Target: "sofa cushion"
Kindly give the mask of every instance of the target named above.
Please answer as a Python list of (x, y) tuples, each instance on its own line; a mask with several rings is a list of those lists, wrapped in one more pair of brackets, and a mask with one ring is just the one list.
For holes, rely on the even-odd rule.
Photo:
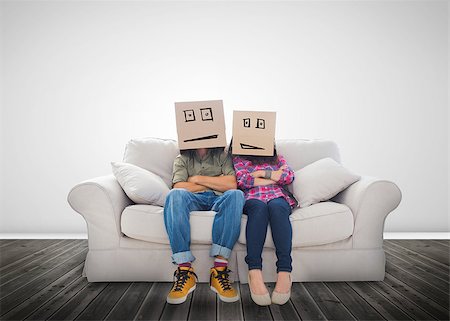
[(143, 138), (139, 139), (133, 139), (128, 142), (126, 146), (123, 158), (123, 162), (132, 164), (145, 169), (161, 177), (168, 187), (171, 188), (172, 184), (172, 176), (173, 162), (175, 158), (179, 153), (178, 145), (176, 141), (168, 139), (150, 138)]
[[(154, 138), (139, 138), (130, 140), (126, 146), (123, 158), (123, 162), (133, 164), (156, 174), (162, 178), (169, 188), (171, 186), (173, 162), (175, 158), (179, 153), (178, 145), (175, 140)], [(331, 158), (340, 163), (339, 151), (335, 142), (327, 140), (315, 139), (311, 140), (295, 139), (282, 139), (276, 141), (276, 145), (278, 153), (284, 156), (290, 166), (293, 170), (297, 170), (317, 160), (327, 157)]]
[[(165, 227), (164, 223), (163, 208), (158, 206), (150, 205), (132, 205), (125, 208), (122, 214), (121, 221), (121, 228), (122, 232), (129, 237), (140, 240), (164, 244), (170, 244)], [(214, 211), (193, 211), (190, 216), (191, 230), (191, 244), (212, 244), (211, 234), (213, 221), (215, 213)]]
[[(321, 202), (305, 208), (295, 208), (290, 216), (293, 233), (292, 246), (294, 248), (321, 245), (331, 243), (345, 239), (352, 235), (354, 223), (353, 215), (350, 209), (345, 205), (333, 202)], [(239, 242), (246, 245), (245, 230), (247, 220), (247, 216), (243, 214)], [(275, 248), (272, 237), (269, 224), (264, 247)]]
[(341, 161), (338, 147), (336, 143), (329, 140), (315, 139), (311, 140), (301, 139), (280, 139), (276, 141), (277, 153), (283, 155), (290, 167), (295, 171), (300, 169), (320, 159), (329, 157), (340, 163)]
[(314, 162), (306, 166), (299, 170), (295, 171), (295, 179), (292, 185), (294, 195), (298, 201), (300, 207), (306, 207), (319, 202), (328, 200), (355, 182), (360, 179), (360, 175), (356, 175), (331, 158), (327, 157)]
[[(330, 243), (342, 240), (352, 235), (353, 229), (353, 216), (349, 208), (344, 205), (332, 202), (322, 202), (306, 208), (296, 208), (290, 216), (293, 229), (293, 247), (303, 247)], [(169, 244), (163, 218), (163, 208), (151, 205), (130, 205), (122, 212), (121, 224), (122, 232), (129, 237), (145, 241), (165, 244)], [(211, 233), (215, 212), (211, 211), (193, 211), (190, 216), (191, 230), (191, 244), (212, 244)], [(239, 242), (245, 244), (245, 228), (247, 220), (247, 216), (243, 214), (241, 224), (241, 232), (239, 238)], [(272, 237), (269, 229), (265, 244), (265, 247), (269, 247), (274, 248)]]
[(169, 189), (161, 178), (157, 175), (147, 170), (132, 164), (119, 162), (111, 162), (113, 173), (124, 191), (133, 202), (139, 204), (149, 204), (161, 206), (164, 206), (166, 197), (169, 192)]

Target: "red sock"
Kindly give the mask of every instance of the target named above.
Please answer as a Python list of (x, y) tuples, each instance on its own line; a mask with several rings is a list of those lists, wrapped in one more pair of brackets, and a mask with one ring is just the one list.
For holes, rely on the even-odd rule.
[(227, 267), (228, 263), (227, 259), (221, 258), (216, 257), (214, 261), (214, 266), (215, 268), (220, 267)]
[(190, 268), (191, 266), (191, 262), (186, 262), (184, 263), (178, 264), (178, 267), (186, 267)]

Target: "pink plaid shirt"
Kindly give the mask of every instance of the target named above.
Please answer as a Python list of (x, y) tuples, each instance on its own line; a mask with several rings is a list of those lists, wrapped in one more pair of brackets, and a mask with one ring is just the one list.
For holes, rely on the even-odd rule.
[(271, 200), (276, 198), (283, 197), (294, 208), (296, 204), (295, 201), (285, 191), (282, 186), (287, 185), (292, 183), (294, 179), (294, 173), (289, 166), (285, 169), (284, 169), (279, 181), (274, 184), (263, 186), (254, 186), (254, 178), (250, 174), (255, 171), (260, 170), (270, 170), (274, 171), (279, 169), (282, 165), (287, 165), (286, 161), (283, 156), (279, 155), (278, 158), (278, 163), (274, 165), (267, 164), (267, 163), (259, 165), (253, 165), (252, 162), (240, 157), (233, 157), (233, 163), (236, 174), (237, 183), (239, 188), (243, 190), (246, 200), (251, 199), (257, 199), (266, 203)]

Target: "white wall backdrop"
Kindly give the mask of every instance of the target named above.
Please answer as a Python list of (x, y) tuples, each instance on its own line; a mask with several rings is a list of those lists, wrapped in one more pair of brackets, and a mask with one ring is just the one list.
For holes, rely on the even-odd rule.
[(130, 138), (151, 136), (176, 139), (173, 102), (178, 101), (224, 99), (228, 137), (231, 137), (232, 109), (260, 109), (277, 111), (277, 138), (322, 138), (335, 140), (340, 147), (344, 165), (358, 173), (393, 180), (403, 191), (403, 202), (386, 220), (385, 230), (389, 232), (412, 231), (449, 231), (448, 200), (448, 1), (254, 2), (236, 2), (2, 1), (0, 14), (1, 28), (1, 184), (0, 233), (43, 232), (81, 233), (86, 231), (84, 220), (69, 207), (66, 196), (71, 187), (82, 180), (110, 173), (110, 161), (121, 160), (125, 144)]

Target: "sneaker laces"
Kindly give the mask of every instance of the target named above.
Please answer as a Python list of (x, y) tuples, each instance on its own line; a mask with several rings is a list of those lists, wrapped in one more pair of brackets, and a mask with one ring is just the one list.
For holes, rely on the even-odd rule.
[[(174, 286), (173, 291), (182, 291), (184, 287), (185, 283), (186, 283), (190, 276), (189, 274), (191, 273), (192, 274), (198, 279), (197, 275), (192, 271), (190, 270), (181, 270), (179, 267), (174, 273)], [(176, 277), (176, 281), (175, 279)]]
[(218, 275), (214, 276), (218, 281), (223, 290), (232, 290), (231, 284), (229, 278), (229, 273), (232, 271), (226, 268), (222, 271), (216, 269)]

